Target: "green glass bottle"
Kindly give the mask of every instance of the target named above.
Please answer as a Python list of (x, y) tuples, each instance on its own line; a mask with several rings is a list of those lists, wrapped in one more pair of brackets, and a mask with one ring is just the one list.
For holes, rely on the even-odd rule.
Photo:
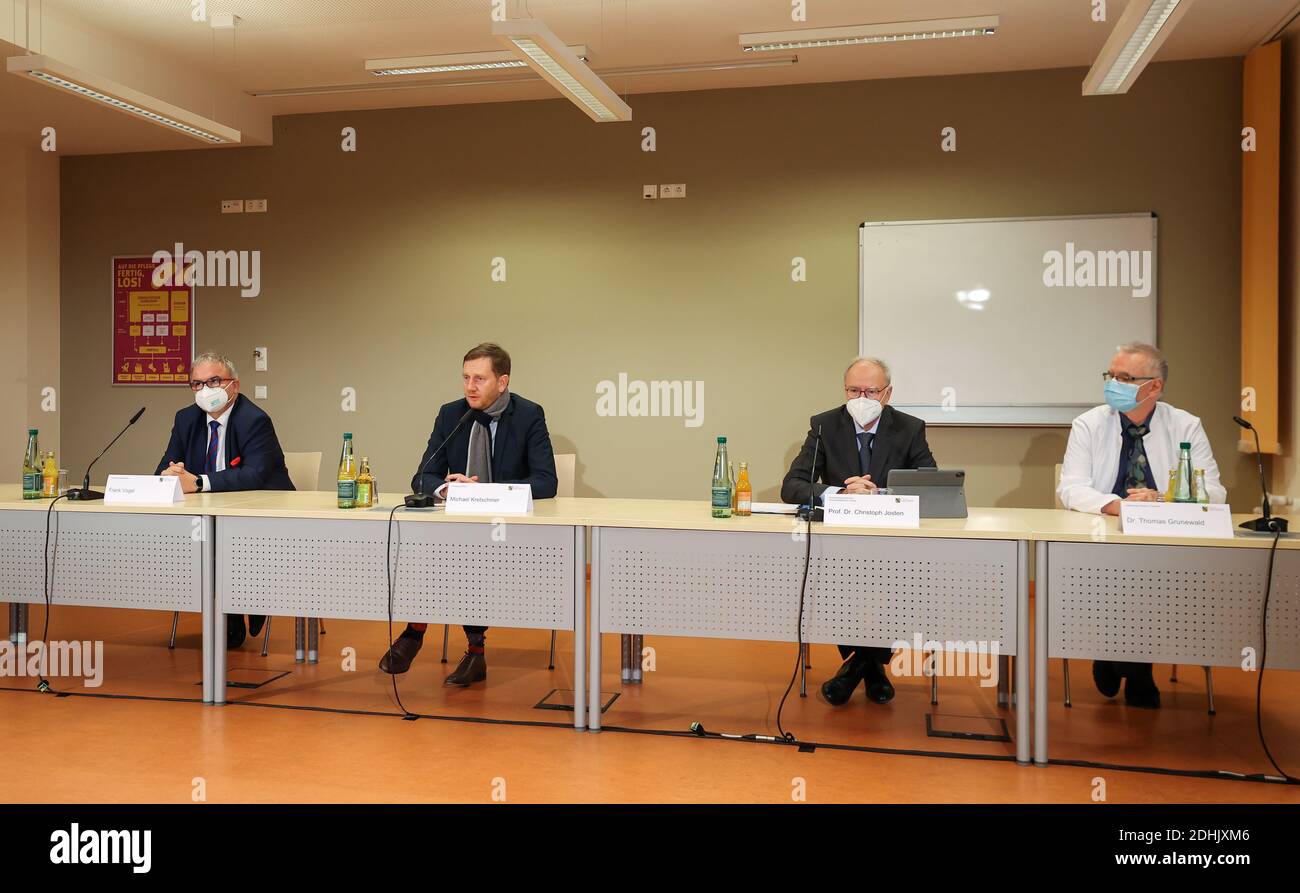
[(28, 439), (23, 466), (23, 499), (39, 499), (42, 494), (42, 466), (38, 443), (38, 430), (31, 427), (28, 431)]
[(727, 450), (727, 438), (720, 435), (717, 439), (717, 449), (711, 487), (711, 513), (713, 518), (730, 518), (732, 514), (732, 484), (729, 474), (729, 466)]
[(356, 507), (356, 498), (358, 471), (353, 450), (352, 433), (344, 433), (344, 439), (338, 468), (337, 485), (338, 509), (350, 509)]

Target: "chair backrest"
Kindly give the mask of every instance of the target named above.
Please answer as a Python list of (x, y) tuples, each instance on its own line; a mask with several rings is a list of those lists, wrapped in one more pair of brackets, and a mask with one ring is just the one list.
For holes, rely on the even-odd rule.
[(558, 481), (556, 496), (561, 497), (573, 497), (575, 488), (576, 454), (572, 453), (554, 455)]
[(1054, 483), (1054, 503), (1056, 508), (1063, 509), (1064, 507), (1059, 495), (1059, 487), (1063, 465), (1062, 463), (1055, 464)]
[(290, 479), (296, 490), (307, 490), (314, 491), (318, 489), (319, 479), (319, 472), (322, 454), (319, 450), (314, 452), (285, 452), (285, 461)]

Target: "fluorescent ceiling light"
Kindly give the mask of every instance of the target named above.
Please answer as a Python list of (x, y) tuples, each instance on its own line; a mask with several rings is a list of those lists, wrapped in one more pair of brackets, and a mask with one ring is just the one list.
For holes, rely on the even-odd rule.
[(1192, 0), (1130, 0), (1083, 82), (1083, 95), (1103, 95), (1127, 92), (1192, 3)]
[[(466, 71), (528, 68), (528, 63), (510, 51), (495, 51), (457, 54), (432, 55), (365, 60), (366, 70), (379, 77)], [(585, 62), (590, 60), (589, 50), (584, 44), (569, 47), (579, 59)]]
[(991, 36), (995, 33), (1000, 21), (998, 16), (958, 17), (957, 18), (856, 25), (828, 28), (749, 33), (739, 35), (740, 45), (745, 52), (786, 51), (797, 49), (889, 43), (961, 37)]
[[(536, 83), (538, 78), (529, 71), (515, 76), (493, 77), (477, 77), (449, 80), (445, 79), (416, 81), (391, 80), (358, 84), (342, 84), (298, 87), (249, 91), (249, 95), (257, 97), (274, 97), (355, 93), (435, 88), (505, 85)], [(799, 57), (792, 55), (750, 60), (732, 60), (675, 65), (601, 70), (596, 73), (603, 77), (618, 76), (636, 77), (700, 72), (782, 67), (797, 64)]]
[(493, 34), (523, 57), (526, 63), (597, 122), (628, 121), (632, 120), (632, 109), (539, 19), (517, 19), (493, 24)]
[(7, 58), (7, 69), (10, 73), (24, 75), (44, 84), (64, 90), (81, 97), (134, 115), (148, 121), (212, 144), (238, 143), (242, 140), (240, 132), (189, 111), (94, 74), (83, 72), (43, 55), (27, 55)]

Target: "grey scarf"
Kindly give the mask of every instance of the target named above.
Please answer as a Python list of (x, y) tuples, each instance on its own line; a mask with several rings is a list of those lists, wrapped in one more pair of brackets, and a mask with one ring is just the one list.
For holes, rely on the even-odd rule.
[[(481, 418), (477, 418), (472, 425), (469, 436), (466, 475), (472, 478), (476, 476), (479, 482), (492, 483), (492, 439), (489, 424), (484, 422)], [(510, 397), (508, 390), (504, 390), (490, 407), (481, 411), (494, 421), (499, 420), (508, 405)]]

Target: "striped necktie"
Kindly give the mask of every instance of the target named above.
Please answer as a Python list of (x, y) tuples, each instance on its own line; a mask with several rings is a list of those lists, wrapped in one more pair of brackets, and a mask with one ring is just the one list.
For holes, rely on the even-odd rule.
[(216, 463), (220, 439), (220, 422), (216, 420), (210, 420), (210, 436), (207, 451), (204, 470), (204, 474), (213, 474), (216, 470)]

